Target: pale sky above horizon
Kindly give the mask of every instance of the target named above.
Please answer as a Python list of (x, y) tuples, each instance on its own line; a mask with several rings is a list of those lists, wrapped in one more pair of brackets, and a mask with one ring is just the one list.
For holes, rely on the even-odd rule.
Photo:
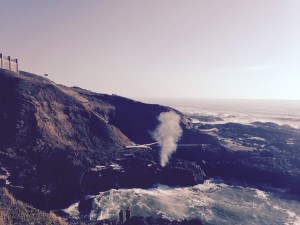
[(21, 70), (41, 74), (47, 73), (53, 81), (69, 86), (77, 86), (101, 93), (116, 94), (128, 97), (197, 98), (260, 99), (300, 99), (300, 0), (141, 0), (42, 0), (0, 0), (0, 52), (19, 59)]

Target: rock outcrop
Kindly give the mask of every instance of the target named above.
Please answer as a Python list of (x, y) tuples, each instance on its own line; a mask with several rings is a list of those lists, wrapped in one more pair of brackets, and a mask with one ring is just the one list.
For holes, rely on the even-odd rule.
[[(0, 165), (9, 173), (8, 180), (10, 188), (17, 197), (42, 209), (51, 209), (65, 206), (76, 197), (112, 188), (127, 187), (148, 187), (158, 182), (173, 185), (190, 185), (203, 182), (205, 175), (199, 163), (189, 163), (183, 159), (174, 159), (174, 163), (163, 169), (159, 164), (159, 149), (155, 147), (151, 150), (139, 149), (125, 149), (124, 147), (133, 143), (141, 144), (153, 142), (152, 133), (158, 125), (159, 113), (176, 110), (163, 106), (143, 103), (114, 95), (98, 94), (75, 87), (71, 88), (56, 84), (49, 79), (25, 72), (18, 74), (12, 72), (0, 70)], [(177, 111), (181, 118), (180, 122), (183, 132), (182, 143), (216, 143), (214, 138), (200, 132), (193, 130), (191, 121), (182, 114)]]

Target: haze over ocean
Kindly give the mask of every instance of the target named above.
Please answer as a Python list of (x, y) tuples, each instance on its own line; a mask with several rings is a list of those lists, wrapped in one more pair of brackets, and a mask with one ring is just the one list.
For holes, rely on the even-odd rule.
[(191, 114), (196, 114), (204, 116), (210, 116), (222, 119), (223, 121), (217, 120), (210, 123), (224, 123), (229, 122), (244, 123), (248, 124), (254, 122), (273, 122), (282, 125), (286, 124), (296, 128), (300, 128), (300, 100), (245, 100), (213, 99), (188, 99), (180, 98), (176, 99), (166, 98), (140, 98), (141, 101), (155, 104), (155, 103), (173, 107), (184, 113)]

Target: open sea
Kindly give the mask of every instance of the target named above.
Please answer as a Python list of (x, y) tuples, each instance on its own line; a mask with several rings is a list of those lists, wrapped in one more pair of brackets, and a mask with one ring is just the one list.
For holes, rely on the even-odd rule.
[(193, 114), (205, 116), (210, 116), (223, 120), (212, 122), (215, 123), (226, 123), (231, 122), (247, 124), (254, 122), (272, 122), (281, 125), (286, 124), (296, 128), (300, 128), (300, 100), (232, 100), (210, 99), (140, 99), (139, 100), (147, 103), (160, 104), (172, 107), (186, 114)]

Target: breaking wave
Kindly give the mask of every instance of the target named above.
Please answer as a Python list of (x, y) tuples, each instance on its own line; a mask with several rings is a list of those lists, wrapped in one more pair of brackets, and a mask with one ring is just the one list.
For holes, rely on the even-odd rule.
[(94, 199), (94, 206), (90, 216), (92, 220), (112, 219), (116, 219), (120, 209), (130, 206), (133, 215), (142, 216), (163, 217), (171, 220), (194, 219), (198, 219), (208, 225), (213, 224), (289, 224), (293, 225), (299, 224), (300, 218), (300, 203), (299, 198), (289, 195), (285, 189), (261, 189), (245, 187), (234, 184), (226, 184), (219, 180), (209, 180), (202, 184), (191, 187), (176, 188), (160, 185), (151, 189), (128, 189), (112, 190), (98, 194)]

